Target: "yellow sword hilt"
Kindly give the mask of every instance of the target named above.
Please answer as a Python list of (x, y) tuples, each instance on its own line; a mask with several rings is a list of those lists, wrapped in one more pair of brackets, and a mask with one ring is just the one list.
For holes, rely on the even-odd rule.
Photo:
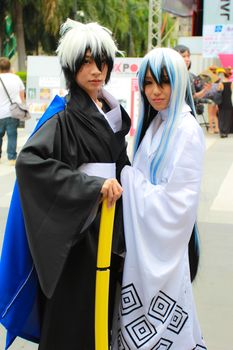
[(108, 319), (108, 312), (109, 290), (110, 271), (111, 255), (113, 229), (115, 210), (115, 205), (109, 208), (107, 206), (107, 200), (105, 199), (102, 204), (102, 207), (100, 223), (99, 236), (97, 257), (96, 280), (95, 307), (95, 350), (109, 350)]

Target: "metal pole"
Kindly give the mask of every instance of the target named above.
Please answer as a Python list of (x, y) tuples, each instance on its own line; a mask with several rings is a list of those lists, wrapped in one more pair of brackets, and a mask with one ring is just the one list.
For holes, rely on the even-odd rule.
[(156, 47), (160, 47), (161, 45), (161, 36), (162, 16), (162, 0), (149, 0), (149, 14), (148, 35), (148, 51)]

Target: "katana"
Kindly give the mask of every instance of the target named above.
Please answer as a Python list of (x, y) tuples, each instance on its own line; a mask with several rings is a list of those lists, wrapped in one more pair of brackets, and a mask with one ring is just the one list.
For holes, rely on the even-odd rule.
[(95, 350), (109, 350), (108, 318), (109, 284), (110, 278), (110, 273), (111, 253), (112, 243), (113, 229), (115, 209), (115, 205), (109, 208), (107, 206), (107, 200), (105, 199), (102, 204), (99, 234), (97, 258), (96, 277), (95, 309)]

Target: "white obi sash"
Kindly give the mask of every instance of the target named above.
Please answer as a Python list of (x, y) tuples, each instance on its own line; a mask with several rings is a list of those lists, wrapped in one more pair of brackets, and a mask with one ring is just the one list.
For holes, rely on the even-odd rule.
[(110, 178), (115, 178), (116, 176), (116, 164), (114, 163), (85, 163), (81, 165), (78, 170), (90, 176), (97, 176), (105, 178), (105, 179)]
[[(106, 179), (111, 178), (115, 178), (116, 176), (116, 163), (84, 163), (77, 169), (80, 171), (88, 175), (89, 176), (98, 176)], [(81, 231), (82, 232), (87, 229), (88, 226), (92, 223), (96, 216), (98, 208), (98, 205), (95, 205), (92, 210), (83, 227)]]

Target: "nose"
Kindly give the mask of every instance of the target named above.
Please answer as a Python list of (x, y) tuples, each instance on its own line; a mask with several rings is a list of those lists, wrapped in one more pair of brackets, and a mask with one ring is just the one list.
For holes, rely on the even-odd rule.
[(92, 66), (92, 74), (96, 75), (100, 75), (101, 73), (101, 71), (98, 67), (95, 61), (93, 61)]
[(185, 60), (184, 60), (187, 66), (188, 65), (190, 64), (190, 58), (185, 58)]
[(153, 94), (155, 95), (159, 95), (161, 92), (161, 87), (157, 84), (154, 82), (153, 87)]

